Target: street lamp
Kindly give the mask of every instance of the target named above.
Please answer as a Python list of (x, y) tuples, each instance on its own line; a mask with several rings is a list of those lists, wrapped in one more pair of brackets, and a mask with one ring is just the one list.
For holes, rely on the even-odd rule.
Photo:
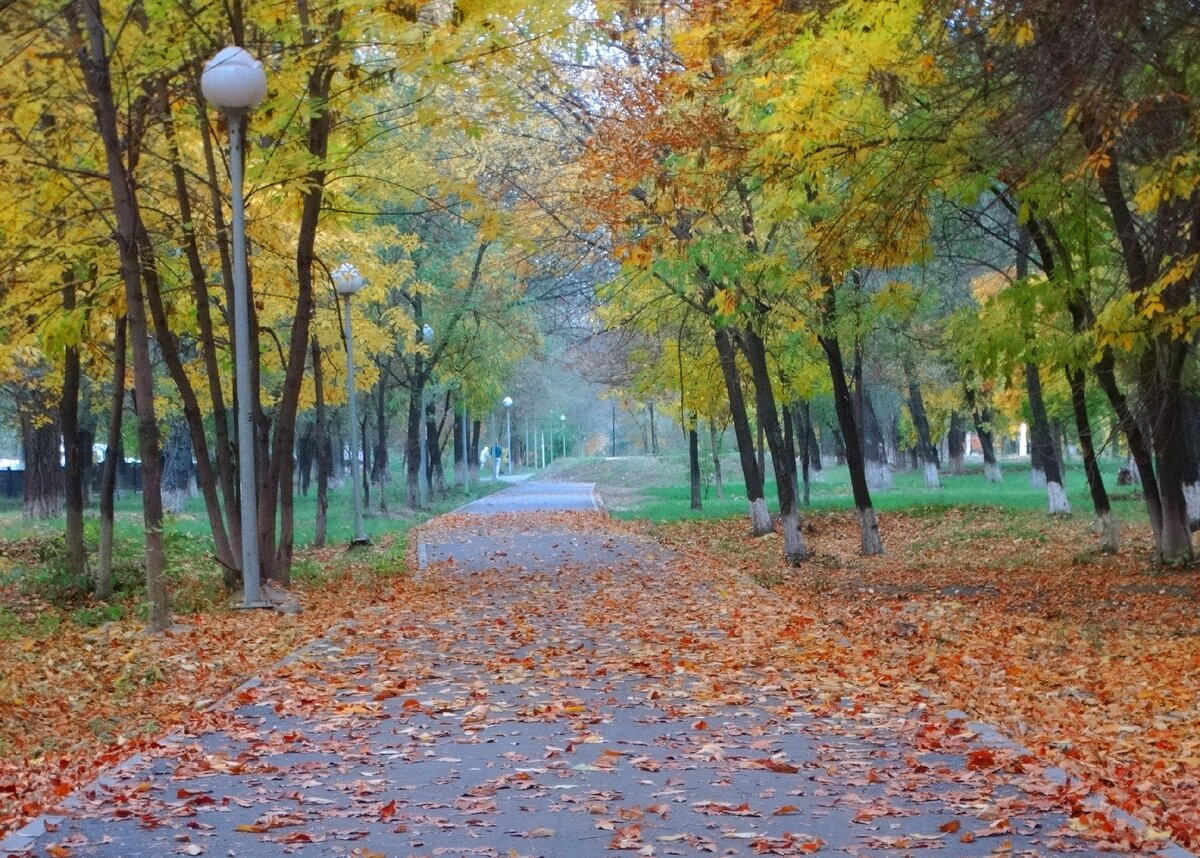
[(513, 399), (507, 395), (502, 401), (506, 411), (506, 420), (507, 446), (509, 459), (508, 462), (508, 475), (512, 476), (513, 456), (511, 436), (511, 410), (513, 403)]
[(347, 393), (349, 413), (351, 450), (351, 476), (354, 523), (354, 535), (350, 547), (369, 545), (370, 541), (364, 530), (360, 493), (359, 456), (359, 428), (357, 414), (355, 371), (351, 315), (351, 297), (363, 288), (365, 282), (356, 267), (349, 263), (342, 263), (330, 275), (335, 289), (345, 300), (344, 333), (347, 358)]
[(244, 607), (262, 606), (261, 573), (258, 550), (258, 516), (253, 419), (254, 399), (251, 374), (250, 338), (250, 304), (246, 252), (243, 183), (243, 145), (246, 115), (266, 96), (266, 77), (261, 63), (242, 47), (230, 46), (222, 49), (206, 63), (201, 76), (201, 89), (205, 99), (226, 116), (230, 139), (229, 161), (232, 219), (235, 371), (238, 406), (236, 421), (239, 470), (241, 542)]
[(565, 414), (561, 414), (560, 418), (562, 445), (562, 457), (566, 459), (567, 451), (567, 446), (565, 430), (565, 423), (566, 419)]

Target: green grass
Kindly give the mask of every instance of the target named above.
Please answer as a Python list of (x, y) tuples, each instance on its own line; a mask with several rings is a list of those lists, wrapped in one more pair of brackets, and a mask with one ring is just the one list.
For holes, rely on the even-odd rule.
[[(143, 588), (143, 538), (141, 493), (125, 492), (116, 503), (114, 561), (115, 602), (109, 606), (96, 606), (89, 603), (90, 581), (67, 573), (63, 565), (63, 517), (36, 522), (23, 519), (20, 501), (0, 501), (0, 524), (6, 542), (23, 546), (0, 561), (0, 585), (15, 585), (18, 590), (64, 609), (71, 620), (80, 626), (94, 626), (122, 615), (131, 599), (140, 598)], [(168, 564), (166, 572), (174, 610), (181, 613), (203, 611), (224, 599), (221, 570), (214, 560), (213, 541), (202, 497), (191, 498), (181, 513), (166, 516), (164, 531)], [(455, 490), (423, 511), (405, 507), (403, 474), (395, 474), (386, 491), (387, 511), (379, 510), (379, 497), (373, 486), (370, 508), (364, 511), (364, 529), (375, 543), (387, 541), (388, 548), (374, 548), (367, 557), (358, 557), (379, 574), (394, 574), (402, 569), (408, 531), (415, 525), (507, 485), (473, 478), (469, 492)], [(311, 545), (315, 529), (316, 505), (315, 488), (306, 497), (297, 492), (295, 499), (295, 557), (293, 575), (298, 583), (319, 585), (333, 575), (326, 567), (306, 560), (304, 549)], [(353, 516), (348, 481), (339, 489), (330, 489), (326, 545), (348, 545), (353, 534)], [(99, 523), (95, 505), (86, 512), (85, 532), (90, 562), (94, 563), (99, 537)], [(14, 635), (21, 622), (0, 605), (0, 639)]]
[[(1029, 463), (1012, 462), (1004, 464), (1004, 481), (997, 484), (987, 482), (981, 473), (970, 473), (960, 476), (941, 474), (941, 489), (925, 488), (923, 473), (916, 471), (899, 471), (893, 474), (893, 489), (872, 491), (872, 502), (878, 511), (904, 511), (910, 514), (936, 516), (951, 508), (987, 507), (1023, 511), (1044, 511), (1047, 504), (1045, 490), (1029, 485)], [(745, 490), (736, 466), (727, 468), (723, 499), (717, 499), (712, 485), (705, 486), (702, 510), (690, 510), (690, 490), (686, 482), (686, 461), (678, 461), (671, 470), (676, 475), (641, 488), (642, 500), (614, 513), (621, 518), (662, 522), (679, 520), (723, 518), (745, 514), (746, 508)], [(820, 481), (812, 482), (810, 510), (818, 511), (846, 510), (854, 507), (846, 466), (824, 468)], [(1114, 511), (1125, 521), (1139, 521), (1145, 519), (1144, 504), (1130, 496), (1130, 492), (1116, 486), (1116, 474), (1122, 463), (1113, 459), (1102, 463), (1106, 485), (1113, 496)], [(1073, 510), (1079, 513), (1091, 513), (1092, 505), (1081, 464), (1071, 462), (1066, 469), (1066, 487)], [(767, 502), (775, 509), (775, 484), (773, 478), (766, 485)], [(603, 496), (604, 476), (597, 474), (598, 490)]]

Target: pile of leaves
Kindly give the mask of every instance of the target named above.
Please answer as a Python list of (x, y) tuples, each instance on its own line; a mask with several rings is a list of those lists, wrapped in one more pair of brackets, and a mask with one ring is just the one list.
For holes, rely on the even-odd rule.
[(381, 541), (370, 554), (354, 555), (359, 565), (348, 564), (344, 548), (332, 548), (309, 552), (305, 560), (319, 572), (317, 584), (295, 588), (302, 608), (299, 614), (236, 610), (228, 606), (178, 617), (178, 625), (161, 636), (147, 634), (133, 604), (127, 605), (124, 617), (92, 628), (74, 622), (68, 612), (17, 588), (14, 583), (0, 587), (0, 608), (10, 620), (0, 633), (0, 837), (57, 803), (104, 767), (140, 751), (309, 639), (374, 603), (388, 581), (365, 566), (391, 550), (390, 541)]
[(685, 522), (656, 528), (656, 535), (681, 551), (718, 560), (768, 585), (788, 609), (809, 613), (843, 644), (843, 674), (881, 698), (930, 692), (944, 708), (960, 708), (1033, 750), (1046, 764), (1060, 766), (1112, 803), (1147, 822), (1149, 838), (1172, 836), (1185, 847), (1200, 847), (1200, 598), (1194, 570), (1165, 571), (1149, 566), (1150, 540), (1128, 532), (1121, 555), (1105, 558), (1085, 549), (1092, 537), (1081, 519), (1062, 521), (1025, 513), (972, 509), (880, 516), (888, 554), (880, 558), (858, 557), (858, 528), (851, 514), (823, 514), (810, 519), (807, 538), (814, 555), (799, 571), (780, 567), (778, 536), (750, 539), (744, 520)]

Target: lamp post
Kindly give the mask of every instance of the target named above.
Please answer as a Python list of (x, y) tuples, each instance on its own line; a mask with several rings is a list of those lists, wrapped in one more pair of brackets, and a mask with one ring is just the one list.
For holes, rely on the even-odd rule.
[[(428, 501), (430, 477), (429, 468), (427, 419), (425, 411), (425, 390), (431, 378), (427, 375), (425, 382), (421, 387), (421, 393), (419, 407), (419, 424), (418, 428), (420, 464), (419, 471), (419, 489), (418, 493), (419, 501), (423, 505)], [(428, 345), (432, 343), (434, 335), (434, 329), (428, 323), (424, 323), (420, 329), (421, 342)]]
[(345, 301), (344, 334), (347, 358), (347, 394), (349, 414), (351, 449), (351, 476), (354, 523), (354, 535), (350, 547), (369, 545), (370, 541), (364, 530), (360, 496), (359, 427), (357, 416), (357, 402), (351, 314), (351, 297), (363, 288), (365, 281), (355, 267), (349, 263), (343, 263), (330, 274), (335, 288)]
[(565, 424), (566, 418), (564, 413), (560, 417), (562, 448), (562, 457), (566, 459), (567, 451), (567, 446), (565, 428)]
[(511, 429), (511, 410), (513, 403), (513, 399), (507, 395), (502, 401), (505, 408), (506, 416), (506, 433), (507, 437), (506, 444), (508, 451), (508, 475), (512, 476), (513, 459)]
[(229, 46), (222, 49), (207, 62), (201, 76), (201, 89), (205, 99), (226, 116), (230, 142), (229, 161), (232, 219), (235, 371), (238, 406), (236, 412), (237, 448), (239, 473), (241, 546), (244, 607), (262, 606), (261, 569), (258, 548), (258, 513), (253, 420), (254, 394), (252, 386), (250, 344), (250, 303), (246, 252), (243, 183), (243, 145), (246, 115), (266, 96), (266, 77), (261, 63), (242, 47)]

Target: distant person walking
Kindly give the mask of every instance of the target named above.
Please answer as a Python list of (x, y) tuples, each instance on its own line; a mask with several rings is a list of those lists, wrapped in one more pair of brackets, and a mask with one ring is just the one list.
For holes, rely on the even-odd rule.
[(492, 456), (493, 479), (498, 480), (500, 474), (501, 464), (504, 452), (502, 446), (497, 442), (491, 450)]

